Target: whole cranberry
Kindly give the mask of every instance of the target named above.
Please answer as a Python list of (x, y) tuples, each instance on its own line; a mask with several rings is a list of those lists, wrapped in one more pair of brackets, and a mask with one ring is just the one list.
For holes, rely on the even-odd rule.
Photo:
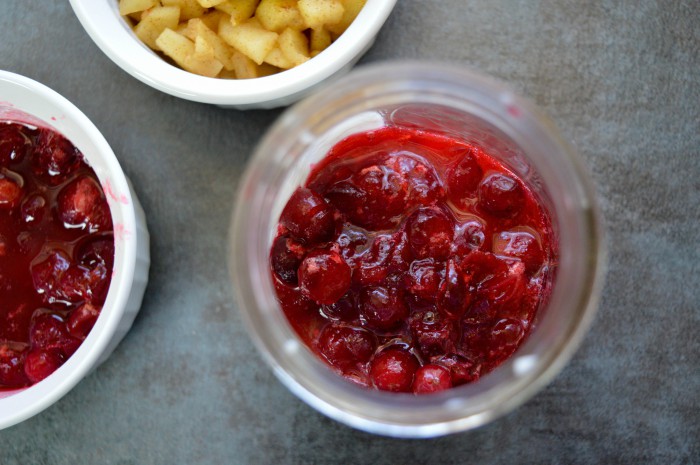
[(400, 175), (406, 180), (407, 190), (407, 206), (411, 207), (431, 205), (444, 197), (444, 190), (435, 171), (425, 163), (411, 156), (404, 154), (406, 152), (400, 152), (392, 156), (387, 160), (387, 164), (392, 170)]
[(434, 362), (446, 367), (450, 370), (452, 383), (453, 386), (457, 386), (475, 381), (479, 379), (481, 371), (481, 365), (470, 360), (462, 356), (455, 354), (448, 354), (448, 355), (437, 358)]
[(336, 302), (349, 290), (351, 283), (351, 269), (342, 257), (336, 252), (332, 250), (319, 249), (311, 252), (305, 257), (300, 266), (298, 272), (300, 287), (303, 294), (312, 300), (320, 304), (330, 305)]
[(100, 314), (101, 308), (90, 303), (84, 303), (79, 307), (71, 312), (71, 313), (66, 324), (67, 330), (72, 337), (82, 341), (86, 338)]
[(397, 348), (391, 348), (381, 352), (374, 357), (371, 363), (370, 372), (370, 378), (375, 387), (381, 390), (395, 392), (410, 392), (413, 382), (415, 374), (419, 367), (418, 359), (406, 350)]
[(408, 236), (404, 228), (401, 228), (394, 234), (392, 239), (394, 244), (393, 246), (389, 263), (389, 271), (392, 273), (402, 273), (407, 271), (412, 261), (412, 255), (409, 243), (408, 242)]
[(459, 337), (458, 330), (453, 320), (448, 319), (438, 311), (429, 309), (417, 312), (412, 315), (410, 321), (410, 330), (416, 344), (423, 355), (428, 356), (442, 355), (454, 351), (456, 343)]
[(69, 228), (79, 227), (91, 231), (102, 231), (111, 229), (112, 223), (110, 211), (102, 190), (95, 180), (86, 176), (77, 179), (66, 186), (60, 193), (58, 197), (58, 214), (61, 221)]
[(280, 224), (284, 226), (294, 238), (308, 244), (314, 244), (331, 240), (335, 231), (334, 214), (332, 207), (327, 203), (323, 197), (310, 189), (300, 186), (291, 196), (280, 217)]
[(470, 285), (471, 277), (460, 270), (454, 259), (450, 259), (447, 264), (444, 279), (441, 284), (438, 292), (437, 301), (438, 308), (447, 314), (455, 318), (460, 318), (470, 306), (472, 300), (472, 296), (469, 289)]
[(270, 258), (272, 268), (276, 276), (285, 283), (295, 285), (298, 281), (297, 272), (304, 256), (306, 252), (306, 248), (300, 243), (287, 236), (278, 236), (275, 240), (272, 247)]
[(115, 253), (114, 246), (114, 239), (110, 234), (109, 236), (93, 238), (81, 244), (77, 253), (77, 262), (81, 265), (89, 269), (94, 269), (99, 267), (103, 267), (107, 270), (112, 271), (113, 267)]
[(508, 268), (507, 272), (496, 273), (490, 276), (479, 284), (476, 295), (477, 300), (486, 301), (491, 314), (498, 312), (502, 309), (507, 307), (511, 309), (518, 307), (526, 291), (526, 282), (524, 265), (518, 263)]
[(483, 171), (476, 160), (477, 149), (472, 147), (466, 147), (456, 150), (453, 154), (459, 161), (448, 169), (447, 176), (447, 183), (448, 197), (453, 204), (461, 208), (465, 208), (469, 204), (469, 200), (476, 196), (476, 191), (483, 176)]
[(76, 351), (79, 346), (81, 341), (72, 337), (69, 333), (65, 322), (59, 315), (48, 313), (40, 313), (33, 318), (30, 330), (29, 338), (32, 348), (49, 349), (54, 349), (59, 350), (64, 357), (69, 357)]
[(79, 266), (71, 266), (64, 274), (60, 282), (59, 293), (66, 301), (73, 303), (77, 303), (83, 300), (99, 305), (103, 304), (106, 298), (110, 281), (111, 271), (106, 268), (105, 264), (99, 262), (95, 262), (93, 267)]
[(357, 255), (362, 254), (363, 251), (367, 249), (370, 239), (366, 231), (351, 224), (345, 223), (342, 230), (335, 241), (341, 249), (341, 251), (345, 259), (350, 263), (350, 261), (355, 259)]
[(24, 363), (26, 351), (15, 348), (6, 343), (0, 343), (0, 387), (9, 387), (13, 388), (22, 387), (30, 383), (24, 372)]
[(343, 370), (350, 368), (356, 367), (369, 361), (375, 350), (376, 344), (371, 334), (367, 330), (332, 324), (325, 327), (320, 334), (318, 344), (318, 348), (321, 354), (329, 361), (331, 365)]
[(9, 177), (6, 177), (0, 173), (0, 209), (11, 209), (18, 205), (21, 199), (22, 194), (22, 190), (15, 180)]
[(356, 293), (351, 290), (344, 295), (336, 302), (332, 304), (322, 306), (322, 312), (328, 317), (332, 319), (341, 320), (345, 322), (351, 322), (357, 320), (359, 316), (358, 310), (356, 304), (357, 297)]
[(416, 371), (413, 383), (413, 392), (417, 394), (427, 394), (442, 391), (452, 387), (452, 380), (450, 370), (442, 366), (432, 364), (428, 364), (421, 367)]
[(66, 138), (52, 130), (48, 129), (40, 129), (36, 141), (32, 162), (34, 173), (45, 182), (51, 185), (57, 185), (64, 181), (69, 174), (79, 165), (80, 161), (79, 152)]
[(508, 355), (518, 347), (525, 335), (525, 330), (520, 320), (510, 319), (505, 318), (498, 321), (492, 328), (490, 337), (492, 350), (499, 353), (506, 353)]
[(419, 208), (408, 218), (406, 228), (409, 243), (414, 256), (419, 259), (432, 258), (439, 260), (445, 260), (449, 255), (453, 237), (453, 222), (449, 217), (441, 208)]
[(41, 223), (47, 209), (47, 203), (44, 197), (40, 194), (36, 193), (29, 196), (22, 202), (21, 209), (22, 219), (25, 224), (36, 224)]
[(72, 262), (69, 256), (61, 250), (51, 250), (46, 253), (41, 260), (33, 262), (30, 269), (34, 287), (37, 293), (42, 296), (43, 301), (50, 304), (63, 297), (60, 293), (62, 279), (67, 270), (72, 266)]
[(14, 124), (3, 124), (0, 128), (0, 166), (7, 166), (11, 163), (17, 163), (22, 161), (31, 143), (25, 134), (20, 125)]
[(434, 259), (414, 260), (410, 266), (408, 271), (404, 275), (404, 284), (408, 292), (424, 301), (435, 301), (441, 279), (442, 267), (435, 263)]
[(471, 276), (471, 285), (476, 286), (486, 280), (495, 275), (507, 273), (508, 269), (508, 265), (503, 261), (490, 252), (484, 252), (476, 250), (470, 253), (461, 259), (459, 266), (462, 271)]
[(367, 326), (373, 329), (381, 331), (386, 331), (394, 329), (402, 323), (408, 315), (409, 310), (402, 298), (399, 291), (394, 287), (374, 286), (366, 286), (360, 292), (360, 313)]
[(361, 255), (357, 261), (357, 267), (353, 276), (358, 283), (362, 284), (376, 284), (382, 281), (388, 275), (388, 266), (391, 255), (393, 244), (391, 236), (385, 235), (378, 235), (374, 240), (370, 248)]
[(400, 220), (396, 217), (406, 210), (407, 183), (406, 179), (398, 173), (386, 165), (374, 165), (364, 168), (352, 178), (356, 184), (366, 195), (366, 204), (363, 209), (364, 218), (360, 220), (360, 225), (372, 230), (383, 229), (396, 225)]
[(528, 273), (533, 274), (541, 268), (544, 262), (544, 254), (539, 242), (535, 236), (531, 233), (526, 231), (504, 231), (497, 235), (493, 243), (493, 254), (516, 258), (523, 262)]
[(331, 203), (354, 224), (371, 231), (382, 230), (392, 228), (399, 223), (401, 214), (406, 210), (407, 184), (406, 179), (386, 165), (380, 164), (375, 164), (366, 167), (354, 174), (347, 180), (338, 181), (329, 187), (325, 194)]
[(24, 370), (27, 377), (32, 383), (36, 383), (46, 378), (58, 369), (65, 362), (65, 358), (58, 349), (46, 349), (36, 348), (31, 350), (27, 353), (24, 366)]
[(525, 200), (525, 192), (519, 181), (512, 177), (501, 173), (495, 173), (485, 177), (479, 186), (479, 206), (485, 211), (501, 218), (508, 218), (513, 216), (523, 208)]
[(474, 250), (479, 250), (483, 248), (486, 241), (486, 229), (484, 225), (481, 221), (475, 219), (466, 222), (456, 227), (452, 247), (452, 254), (460, 257), (464, 257)]

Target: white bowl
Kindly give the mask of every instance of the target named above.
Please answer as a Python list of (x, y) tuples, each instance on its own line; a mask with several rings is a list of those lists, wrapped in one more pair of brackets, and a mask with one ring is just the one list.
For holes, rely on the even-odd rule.
[(104, 53), (126, 72), (154, 88), (183, 99), (241, 109), (270, 108), (288, 105), (302, 98), (327, 79), (345, 74), (371, 46), (379, 30), (396, 4), (396, 0), (368, 0), (356, 19), (340, 37), (323, 52), (302, 65), (274, 75), (254, 79), (236, 80), (209, 78), (184, 71), (166, 62), (139, 40), (119, 14), (117, 0), (70, 0), (71, 5), (86, 31)]
[(62, 397), (93, 369), (106, 360), (129, 330), (140, 307), (147, 281), (150, 262), (149, 251), (149, 238), (143, 211), (111, 148), (98, 130), (86, 116), (70, 102), (49, 88), (28, 78), (0, 70), (0, 118), (52, 128), (63, 134), (81, 151), (103, 186), (111, 186), (107, 197), (115, 229), (115, 256), (113, 273), (107, 297), (100, 315), (91, 331), (79, 348), (58, 370), (42, 381), (27, 388), (10, 391), (0, 391), (0, 429), (16, 424), (42, 411)]

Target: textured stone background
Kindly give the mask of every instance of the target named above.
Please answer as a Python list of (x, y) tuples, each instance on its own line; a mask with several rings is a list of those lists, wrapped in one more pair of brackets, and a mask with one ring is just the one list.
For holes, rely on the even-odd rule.
[(700, 4), (695, 0), (401, 0), (364, 62), (398, 58), (431, 58), (467, 64), (501, 78), (544, 108), (587, 160), (599, 191), (610, 239), (609, 272), (599, 314), (581, 349), (553, 383), (516, 411), (479, 430), (435, 440), (405, 441), (370, 436), (328, 420), (292, 396), (273, 376), (252, 347), (231, 298), (223, 253), (233, 197), (240, 175), (256, 141), (280, 112), (276, 111), (228, 111), (167, 96), (131, 78), (105, 57), (86, 35), (66, 1), (3, 1), (0, 16), (0, 68), (34, 78), (58, 91), (82, 109), (102, 131), (120, 159), (147, 212), (152, 236), (153, 271), (143, 308), (132, 330), (108, 362), (45, 413), (0, 433), (1, 464), (350, 463), (396, 464), (401, 463), (700, 463), (700, 180)]

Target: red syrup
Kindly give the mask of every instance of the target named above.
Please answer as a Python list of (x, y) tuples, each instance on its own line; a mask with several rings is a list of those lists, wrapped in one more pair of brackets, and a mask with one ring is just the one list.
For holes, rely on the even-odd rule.
[(67, 139), (53, 130), (4, 121), (0, 121), (0, 390), (17, 389), (37, 383), (58, 369), (78, 348), (91, 330), (103, 306), (111, 279), (114, 257), (113, 225), (107, 201), (95, 173), (86, 163), (81, 152)]
[(353, 135), (339, 142), (312, 171), (305, 186), (296, 189), (283, 211), (269, 258), (278, 301), (294, 330), (319, 357), (345, 378), (362, 386), (395, 392), (432, 393), (477, 380), (507, 360), (528, 337), (537, 313), (550, 294), (557, 254), (550, 216), (531, 189), (509, 169), (483, 150), (448, 137), (418, 130), (389, 127)]

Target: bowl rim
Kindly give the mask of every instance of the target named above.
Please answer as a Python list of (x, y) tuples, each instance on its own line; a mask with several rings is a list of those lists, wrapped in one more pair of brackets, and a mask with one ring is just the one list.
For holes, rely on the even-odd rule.
[(369, 46), (395, 6), (397, 0), (368, 0), (356, 18), (342, 35), (318, 56), (292, 69), (272, 75), (253, 79), (229, 80), (200, 76), (183, 70), (166, 62), (139, 40), (119, 14), (116, 0), (70, 0), (70, 4), (86, 32), (103, 52), (122, 69), (147, 85), (174, 96), (198, 102), (225, 105), (248, 105), (274, 101), (296, 94), (319, 83), (342, 69)]
[[(115, 233), (115, 257), (114, 268), (106, 301), (95, 325), (78, 349), (56, 372), (40, 382), (28, 387), (12, 391), (4, 391), (5, 395), (0, 398), (0, 429), (14, 425), (44, 410), (66, 394), (95, 367), (114, 336), (125, 313), (135, 274), (137, 245), (135, 200), (132, 196), (127, 179), (115, 155), (106, 140), (94, 124), (78, 108), (65, 98), (45, 85), (21, 75), (0, 70), (0, 105), (18, 110), (33, 119), (37, 119), (45, 126), (65, 135), (82, 153), (97, 175), (102, 185), (108, 180), (117, 196), (106, 195), (113, 219), (123, 225), (122, 234)], [(96, 161), (101, 165), (99, 171), (94, 165)], [(36, 107), (35, 111), (27, 110), (29, 106)]]

